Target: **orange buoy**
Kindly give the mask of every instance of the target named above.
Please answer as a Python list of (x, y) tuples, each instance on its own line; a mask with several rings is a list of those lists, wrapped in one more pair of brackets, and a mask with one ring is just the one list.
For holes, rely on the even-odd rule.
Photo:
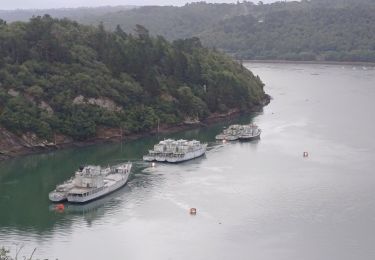
[(64, 211), (65, 207), (64, 204), (57, 204), (55, 207), (56, 210), (59, 211)]
[(191, 208), (190, 211), (191, 216), (192, 215), (196, 215), (197, 211), (196, 208)]

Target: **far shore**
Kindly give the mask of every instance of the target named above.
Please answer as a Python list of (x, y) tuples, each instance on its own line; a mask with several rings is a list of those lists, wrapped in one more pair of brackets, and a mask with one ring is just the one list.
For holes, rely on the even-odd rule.
[(375, 67), (375, 62), (365, 62), (337, 61), (302, 61), (282, 60), (239, 60), (237, 61), (241, 61), (244, 63), (268, 63), (273, 64), (271, 63), (278, 64), (284, 64), (282, 63), (289, 64), (308, 64), (337, 65), (347, 65), (364, 66), (368, 66)]

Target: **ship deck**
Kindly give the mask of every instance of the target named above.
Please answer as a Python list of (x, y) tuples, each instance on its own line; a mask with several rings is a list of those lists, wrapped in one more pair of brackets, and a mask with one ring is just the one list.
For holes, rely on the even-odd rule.
[[(102, 188), (109, 187), (113, 185), (119, 181), (123, 178), (123, 175), (121, 174), (109, 174), (111, 175), (107, 175), (104, 179), (104, 186)], [(98, 189), (100, 189), (100, 188), (82, 187), (75, 187), (68, 192), (71, 194), (75, 194), (77, 195), (81, 194), (82, 195), (90, 192), (91, 191)]]

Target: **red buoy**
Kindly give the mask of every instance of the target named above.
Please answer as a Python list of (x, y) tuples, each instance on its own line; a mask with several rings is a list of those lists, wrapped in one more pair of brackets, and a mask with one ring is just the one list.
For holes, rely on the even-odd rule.
[(57, 204), (55, 207), (56, 210), (59, 211), (64, 211), (65, 207), (64, 204)]

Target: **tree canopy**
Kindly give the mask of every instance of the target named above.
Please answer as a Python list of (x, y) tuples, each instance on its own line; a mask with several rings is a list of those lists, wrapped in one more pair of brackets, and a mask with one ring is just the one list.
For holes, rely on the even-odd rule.
[(146, 28), (138, 24), (132, 33), (125, 32), (119, 25), (112, 32), (106, 31), (101, 23), (97, 27), (81, 25), (67, 19), (58, 20), (46, 15), (32, 18), (29, 22), (0, 23), (0, 125), (17, 134), (31, 132), (50, 140), (55, 132), (70, 136), (77, 140), (84, 140), (95, 136), (98, 126), (120, 127), (129, 133), (148, 131), (156, 126), (157, 122), (168, 124), (176, 124), (191, 116), (202, 119), (215, 112), (224, 112), (232, 108), (249, 109), (261, 103), (265, 96), (262, 82), (249, 71), (222, 53), (203, 47), (198, 38), (179, 40), (170, 43), (161, 36), (152, 37)]
[(234, 4), (213, 4), (202, 2), (187, 4), (183, 7), (165, 6), (150, 6), (93, 15), (83, 16), (78, 20), (83, 23), (98, 25), (101, 21), (106, 29), (114, 30), (119, 23), (126, 33), (132, 32), (137, 23), (147, 27), (151, 35), (161, 35), (169, 40), (184, 38), (199, 37), (205, 47), (214, 47), (241, 59), (272, 59), (305, 60), (354, 61), (366, 61), (375, 62), (375, 2), (371, 0), (303, 0), (301, 1), (281, 1), (270, 4), (255, 4), (248, 1), (238, 2)]

